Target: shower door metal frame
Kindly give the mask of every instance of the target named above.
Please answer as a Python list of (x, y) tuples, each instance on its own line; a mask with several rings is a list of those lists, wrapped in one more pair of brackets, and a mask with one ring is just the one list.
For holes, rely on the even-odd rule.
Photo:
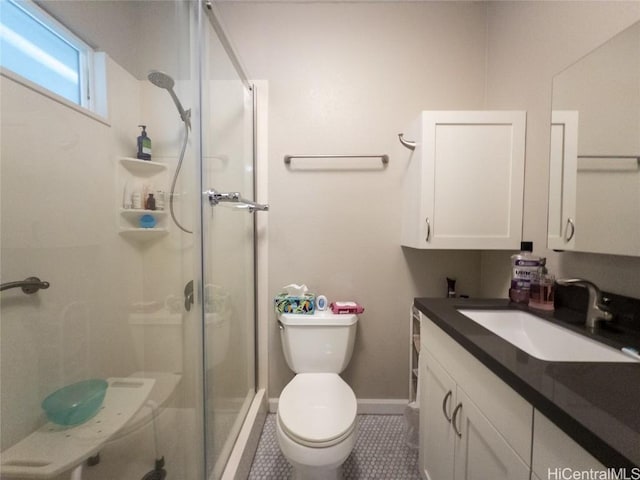
[[(257, 195), (257, 183), (256, 178), (258, 149), (257, 142), (257, 129), (258, 123), (256, 86), (250, 82), (243, 66), (236, 54), (225, 28), (220, 19), (220, 14), (216, 5), (209, 0), (200, 0), (200, 12), (204, 12), (230, 60), (242, 84), (251, 95), (252, 121), (252, 162), (253, 174), (251, 179), (252, 193), (252, 199), (255, 200)], [(205, 195), (201, 195), (199, 212), (201, 229), (200, 235), (201, 247), (200, 283), (198, 291), (200, 299), (202, 342), (202, 387), (203, 449), (203, 471), (206, 477), (214, 471), (208, 472), (207, 457), (208, 449), (212, 447), (209, 443), (206, 424), (208, 395), (207, 396), (206, 353), (207, 346), (205, 336), (206, 331), (204, 321), (204, 289), (206, 277), (205, 252), (204, 210), (208, 203)], [(258, 328), (258, 264), (257, 260), (258, 248), (258, 241), (255, 216), (257, 212), (253, 211), (251, 223), (252, 232), (253, 278), (253, 297), (254, 303), (252, 324), (253, 330), (253, 339), (252, 343), (254, 359), (253, 366), (253, 385), (254, 399), (259, 387)], [(199, 64), (199, 94), (201, 101), (204, 95), (204, 75), (203, 62)], [(207, 187), (203, 183), (202, 160), (203, 156), (202, 138), (200, 138), (200, 163), (199, 182), (203, 193)], [(228, 467), (228, 459), (226, 459), (223, 471)], [(201, 137), (204, 133), (200, 121)], [(203, 47), (200, 47), (201, 56), (204, 51)], [(204, 25), (200, 24), (203, 32)], [(242, 421), (246, 421), (246, 414)]]
[(220, 19), (220, 15), (217, 8), (212, 0), (204, 0), (204, 8), (206, 15), (219, 38), (223, 46), (242, 82), (249, 91), (253, 91), (253, 86), (249, 80), (246, 71), (237, 55), (236, 55), (232, 44), (229, 37), (226, 33), (226, 29)]

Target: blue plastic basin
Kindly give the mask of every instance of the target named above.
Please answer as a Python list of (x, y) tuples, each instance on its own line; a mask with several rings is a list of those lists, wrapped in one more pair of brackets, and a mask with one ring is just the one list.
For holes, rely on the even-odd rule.
[(42, 407), (45, 412), (48, 419), (55, 424), (68, 426), (81, 424), (96, 415), (103, 403), (108, 385), (107, 381), (100, 379), (91, 379), (72, 384), (55, 391), (44, 399), (42, 403)]

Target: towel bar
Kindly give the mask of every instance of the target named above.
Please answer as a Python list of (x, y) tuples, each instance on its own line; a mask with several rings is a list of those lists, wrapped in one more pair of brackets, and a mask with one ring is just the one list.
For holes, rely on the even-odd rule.
[(292, 159), (297, 158), (380, 158), (383, 164), (386, 165), (389, 163), (389, 159), (388, 155), (384, 154), (366, 155), (355, 155), (335, 154), (330, 155), (284, 155), (284, 162), (286, 165), (290, 165)]

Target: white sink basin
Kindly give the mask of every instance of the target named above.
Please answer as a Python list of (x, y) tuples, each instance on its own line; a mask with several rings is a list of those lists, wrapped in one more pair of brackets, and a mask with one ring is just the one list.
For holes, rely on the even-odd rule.
[(539, 318), (527, 312), (516, 310), (484, 310), (458, 309), (459, 312), (532, 356), (545, 361), (606, 362), (637, 362), (639, 361), (621, 351)]

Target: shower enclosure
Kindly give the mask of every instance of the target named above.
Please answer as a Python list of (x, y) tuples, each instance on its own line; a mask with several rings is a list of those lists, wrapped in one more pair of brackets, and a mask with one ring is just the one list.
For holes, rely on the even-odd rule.
[[(237, 438), (256, 399), (256, 216), (268, 208), (255, 202), (256, 90), (247, 80), (214, 10), (203, 1), (101, 1), (63, 2), (44, 0), (29, 5), (30, 12), (42, 10), (41, 17), (71, 31), (93, 48), (91, 93), (99, 108), (92, 109), (69, 100), (5, 67), (0, 72), (1, 135), (0, 180), (0, 273), (3, 289), (0, 298), (0, 477), (5, 478), (39, 478), (101, 480), (206, 480), (222, 478), (230, 458), (237, 454)], [(93, 377), (109, 381), (106, 397), (96, 415), (76, 426), (50, 423), (40, 405), (45, 397), (64, 387)], [(152, 161), (136, 159), (136, 137), (143, 123), (152, 141)], [(30, 293), (12, 284), (36, 276), (49, 287)]]

